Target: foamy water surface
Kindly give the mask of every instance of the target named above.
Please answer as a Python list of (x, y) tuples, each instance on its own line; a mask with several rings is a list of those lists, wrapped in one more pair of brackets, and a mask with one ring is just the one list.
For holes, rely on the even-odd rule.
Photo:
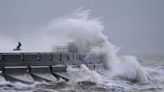
[[(23, 44), (22, 48), (22, 52), (51, 52), (53, 47), (57, 45), (65, 46), (71, 42), (73, 46), (77, 48), (78, 53), (86, 53), (86, 57), (83, 59), (87, 62), (93, 61), (95, 60), (99, 60), (105, 64), (105, 69), (100, 71), (95, 71), (91, 70), (85, 65), (83, 65), (79, 68), (68, 67), (67, 72), (70, 76), (70, 82), (61, 81), (48, 83), (49, 82), (36, 82), (32, 84), (24, 84), (19, 82), (13, 83), (0, 79), (0, 91), (3, 92), (162, 92), (164, 85), (164, 69), (163, 65), (164, 59), (161, 57), (150, 57), (148, 58), (144, 57), (140, 57), (139, 59), (134, 56), (130, 55), (126, 55), (120, 56), (118, 54), (120, 48), (119, 48), (110, 42), (107, 36), (103, 34), (104, 28), (103, 22), (98, 18), (90, 18), (90, 10), (85, 10), (79, 9), (74, 12), (70, 14), (56, 19), (44, 27), (40, 28), (40, 31), (37, 30), (32, 33), (25, 33), (19, 34)], [(15, 46), (14, 41), (17, 40), (9, 36), (0, 36), (0, 43), (5, 43), (5, 44), (0, 45), (0, 52), (11, 52)]]

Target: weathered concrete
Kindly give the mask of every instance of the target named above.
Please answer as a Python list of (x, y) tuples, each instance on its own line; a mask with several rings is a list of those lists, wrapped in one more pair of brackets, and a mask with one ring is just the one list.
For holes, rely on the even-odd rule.
[(47, 53), (49, 54), (44, 53), (46, 54), (39, 54), (40, 58), (39, 57), (39, 61), (43, 62), (47, 62), (52, 61), (52, 54)]
[(50, 73), (51, 71), (49, 66), (30, 66), (30, 73)]
[(39, 60), (38, 56), (39, 58), (38, 54), (31, 54), (27, 53), (23, 55), (23, 61), (26, 62), (33, 62), (31, 63), (39, 61)]
[(62, 64), (61, 59), (61, 54), (59, 53), (54, 53), (56, 54), (52, 54), (52, 58), (53, 62), (55, 62), (57, 64)]
[(101, 60), (95, 61), (91, 61), (87, 62), (83, 60), (85, 56), (86, 55), (81, 55), (77, 53), (67, 53), (59, 52), (61, 53), (53, 52), (51, 53), (0, 53), (0, 71), (2, 72), (0, 77), (5, 80), (14, 81), (12, 80), (20, 81), (28, 83), (31, 83), (35, 81), (54, 81), (58, 80), (55, 78), (64, 78), (65, 80), (69, 80), (69, 75), (66, 74), (66, 71), (67, 65), (78, 67), (82, 64), (84, 64), (88, 66), (91, 69), (97, 70), (102, 68), (104, 64), (102, 62), (98, 62)]
[(67, 66), (63, 65), (59, 65), (57, 66), (52, 66), (52, 72), (66, 72), (66, 70)]
[(7, 66), (9, 67), (4, 67), (3, 73), (16, 73), (17, 74), (28, 73), (28, 67), (26, 66)]
[(68, 54), (67, 53), (63, 53), (62, 55), (61, 53), (61, 61), (68, 61)]
[[(49, 73), (32, 73), (33, 77), (35, 77), (35, 80), (42, 81), (42, 79), (46, 81), (53, 82), (57, 81), (57, 79), (53, 74)], [(39, 79), (40, 80), (37, 79), (38, 77)]]
[(26, 83), (34, 83), (34, 79), (33, 78), (30, 74), (26, 73), (18, 74), (20, 73), (13, 73), (9, 74), (11, 73), (7, 73), (3, 75), (6, 79), (6, 80), (15, 82), (16, 81), (20, 81)]

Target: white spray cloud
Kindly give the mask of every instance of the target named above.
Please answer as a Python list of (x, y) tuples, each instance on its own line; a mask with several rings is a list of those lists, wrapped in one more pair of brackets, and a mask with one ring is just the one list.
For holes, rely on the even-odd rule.
[(109, 42), (107, 38), (102, 32), (104, 30), (104, 26), (102, 24), (102, 20), (101, 22), (99, 18), (90, 18), (90, 11), (86, 10), (78, 10), (69, 15), (70, 16), (65, 16), (54, 21), (48, 26), (47, 27), (48, 31), (46, 32), (50, 32), (52, 35), (59, 34), (63, 36), (73, 42), (77, 47), (79, 52), (82, 53), (86, 52), (87, 54), (86, 58), (84, 59), (87, 61), (88, 57), (91, 61), (92, 59), (91, 58), (101, 57), (102, 62), (104, 62), (106, 66), (105, 67), (113, 73), (112, 77), (118, 77), (131, 80), (136, 80), (142, 82), (148, 81), (146, 75), (144, 71), (140, 65), (137, 61), (135, 57), (131, 56), (121, 57), (123, 58), (121, 58), (117, 56), (117, 52), (119, 51), (119, 48)]
[[(90, 18), (90, 10), (85, 10), (79, 9), (74, 12), (70, 14), (63, 17), (58, 18), (54, 20), (49, 24), (45, 27), (42, 27), (41, 30), (33, 32), (33, 33), (27, 35), (26, 33), (21, 35), (23, 35), (21, 39), (23, 44), (23, 50), (21, 51), (32, 51), (30, 52), (37, 51), (50, 51), (53, 46), (61, 45), (65, 45), (69, 42), (73, 42), (78, 49), (79, 53), (86, 53), (87, 55), (86, 59), (92, 57), (101, 57), (106, 66), (105, 66), (107, 70), (110, 70), (113, 74), (114, 78), (116, 76), (123, 77), (129, 79), (141, 81), (146, 81), (147, 79), (145, 74), (142, 68), (135, 58), (128, 57), (124, 57), (124, 60), (120, 59), (121, 58), (117, 56), (117, 52), (120, 50), (116, 46), (110, 43), (105, 35), (103, 34), (104, 26), (99, 18)], [(13, 46), (13, 42), (10, 38), (7, 44)], [(3, 43), (9, 39), (1, 39), (0, 42)], [(5, 48), (5, 45), (1, 45), (0, 48)], [(5, 49), (4, 50), (8, 50), (9, 49)]]

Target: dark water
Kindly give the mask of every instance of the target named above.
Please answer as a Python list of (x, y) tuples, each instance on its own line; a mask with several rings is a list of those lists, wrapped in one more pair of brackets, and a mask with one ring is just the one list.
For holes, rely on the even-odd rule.
[(144, 66), (146, 72), (147, 71), (149, 73), (150, 77), (150, 81), (147, 83), (135, 83), (127, 81), (128, 80), (115, 79), (101, 83), (100, 84), (95, 82), (84, 81), (74, 82), (67, 82), (63, 80), (55, 82), (36, 82), (33, 84), (24, 84), (19, 82), (13, 83), (6, 81), (1, 81), (0, 84), (0, 92), (164, 92), (164, 57), (142, 57), (138, 58), (140, 59), (139, 61), (142, 66)]
[(15, 83), (1, 84), (0, 87), (0, 92), (127, 92), (123, 90), (125, 89), (123, 88), (114, 86), (112, 87), (101, 85), (95, 84), (97, 83), (89, 82), (80, 82), (75, 84), (73, 83), (62, 81), (64, 82), (60, 82), (46, 83), (42, 83), (40, 82), (30, 85), (19, 83)]

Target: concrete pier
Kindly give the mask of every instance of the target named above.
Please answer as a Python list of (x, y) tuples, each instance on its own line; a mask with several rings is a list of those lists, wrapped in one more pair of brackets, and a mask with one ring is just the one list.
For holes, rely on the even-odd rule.
[(95, 62), (90, 61), (89, 63), (82, 60), (83, 59), (80, 54), (76, 53), (67, 53), (55, 52), (39, 53), (34, 52), (36, 53), (0, 53), (0, 72), (1, 70), (0, 78), (1, 76), (3, 80), (7, 80), (11, 81), (15, 80), (16, 81), (20, 81), (29, 83), (33, 83), (35, 81), (56, 81), (59, 77), (69, 80), (69, 76), (66, 75), (66, 69), (68, 65), (77, 66), (77, 67), (81, 65), (81, 64), (85, 64), (91, 69), (99, 69), (102, 67), (102, 63)]

